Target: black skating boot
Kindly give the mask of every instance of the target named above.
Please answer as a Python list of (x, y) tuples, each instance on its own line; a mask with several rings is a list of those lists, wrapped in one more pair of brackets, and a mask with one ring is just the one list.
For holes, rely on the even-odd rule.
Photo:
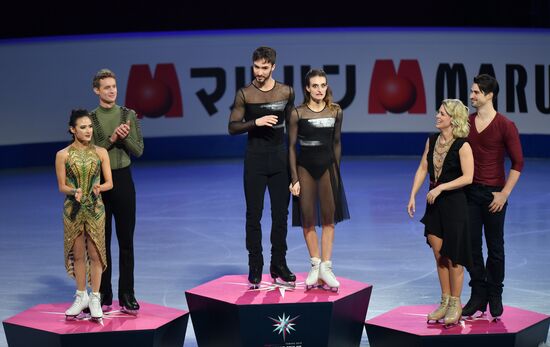
[(285, 282), (293, 286), (295, 286), (296, 276), (291, 272), (286, 263), (287, 262), (281, 262), (276, 264), (272, 263), (270, 266), (270, 273), (273, 280), (275, 283), (277, 278), (280, 278)]
[(105, 312), (107, 312), (111, 310), (112, 308), (112, 299), (113, 297), (112, 292), (110, 293), (100, 293), (102, 310)]
[(502, 316), (503, 310), (502, 299), (501, 295), (490, 295), (488, 300), (490, 312), (491, 315), (495, 321), (500, 319), (501, 314)]
[(250, 284), (252, 289), (258, 289), (262, 278), (263, 265), (249, 265), (249, 271), (248, 280)]
[(486, 297), (481, 296), (477, 295), (472, 295), (469, 300), (463, 308), (462, 311), (462, 316), (469, 317), (474, 316), (477, 311), (480, 311), (483, 315), (486, 311), (487, 307), (487, 301)]
[(119, 297), (119, 303), (121, 307), (121, 311), (132, 315), (137, 315), (138, 312), (140, 308), (140, 306), (136, 299), (135, 300), (134, 294), (124, 293), (120, 299)]

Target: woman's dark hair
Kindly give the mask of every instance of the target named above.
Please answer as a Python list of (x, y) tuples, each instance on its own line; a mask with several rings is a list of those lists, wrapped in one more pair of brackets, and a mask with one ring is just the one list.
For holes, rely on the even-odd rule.
[[(328, 83), (327, 75), (325, 71), (321, 69), (311, 69), (306, 73), (304, 80), (303, 92), (304, 98), (303, 104), (306, 105), (309, 103), (311, 97), (309, 93), (306, 88), (310, 86), (310, 82), (311, 78), (316, 77), (324, 77)], [(326, 94), (324, 98), (325, 103), (330, 110), (334, 110), (335, 106), (333, 99), (332, 89), (328, 85), (327, 87)]]
[[(90, 117), (90, 115), (87, 109), (86, 109), (80, 108), (82, 109), (73, 109), (70, 116), (69, 123), (68, 122), (69, 127), (75, 127), (76, 125), (77, 120), (83, 117)], [(69, 134), (73, 135), (70, 131), (69, 129)]]

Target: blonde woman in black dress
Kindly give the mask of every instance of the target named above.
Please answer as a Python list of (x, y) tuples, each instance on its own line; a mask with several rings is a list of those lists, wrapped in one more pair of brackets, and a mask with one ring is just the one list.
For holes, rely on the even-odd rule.
[(444, 319), (444, 323), (448, 326), (456, 324), (460, 320), (462, 310), (460, 300), (462, 290), (464, 274), (464, 266), (470, 266), (472, 261), (471, 254), (471, 248), (468, 229), (468, 207), (465, 193), (463, 187), (470, 184), (473, 178), (474, 165), (472, 150), (466, 139), (469, 132), (468, 109), (459, 99), (445, 99), (442, 103), (436, 116), (436, 127), (440, 132), (428, 137), (420, 164), (415, 175), (408, 206), (408, 214), (413, 217), (415, 210), (415, 196), (422, 185), (428, 173), (430, 178), (430, 189), (427, 195), (426, 211), (421, 221), (425, 226), (425, 236), (434, 253), (441, 290), (441, 302), (439, 307), (428, 315), (428, 322)]

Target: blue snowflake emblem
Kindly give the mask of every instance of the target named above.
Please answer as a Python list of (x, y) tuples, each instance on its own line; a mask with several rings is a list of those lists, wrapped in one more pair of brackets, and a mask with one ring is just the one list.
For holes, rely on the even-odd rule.
[(272, 325), (276, 328), (272, 331), (283, 335), (283, 341), (286, 341), (286, 336), (291, 333), (291, 331), (297, 330), (293, 327), (297, 324), (293, 323), (296, 319), (300, 317), (301, 316), (297, 316), (291, 319), (290, 314), (288, 317), (284, 312), (281, 318), (279, 315), (277, 319), (270, 317), (269, 318), (276, 323)]

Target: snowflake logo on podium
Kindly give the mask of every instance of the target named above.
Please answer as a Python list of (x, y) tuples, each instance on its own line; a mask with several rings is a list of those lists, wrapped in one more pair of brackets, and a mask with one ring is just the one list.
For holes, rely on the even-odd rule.
[(279, 315), (277, 319), (271, 317), (267, 317), (270, 319), (274, 322), (276, 323), (272, 325), (276, 328), (272, 331), (283, 335), (283, 341), (287, 342), (286, 341), (286, 336), (292, 332), (290, 331), (294, 331), (296, 330), (293, 326), (297, 325), (295, 324), (297, 323), (293, 323), (296, 319), (300, 317), (299, 315), (291, 319), (290, 314), (288, 317), (284, 312), (281, 318)]

